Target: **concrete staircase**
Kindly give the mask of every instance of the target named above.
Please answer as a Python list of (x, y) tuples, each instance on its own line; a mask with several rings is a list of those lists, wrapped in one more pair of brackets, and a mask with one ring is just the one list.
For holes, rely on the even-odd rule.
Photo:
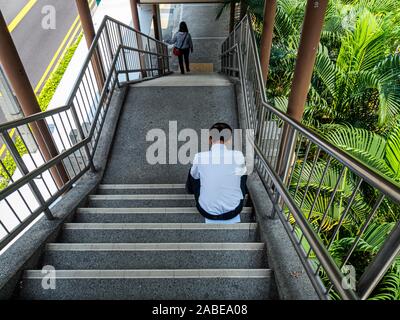
[(257, 223), (253, 222), (252, 207), (246, 207), (242, 214), (242, 223), (233, 225), (213, 224), (205, 224), (204, 220), (194, 207), (195, 203), (192, 196), (185, 193), (184, 186), (178, 184), (142, 185), (100, 185), (95, 195), (89, 196), (89, 207), (78, 209), (72, 222), (64, 224), (57, 243), (48, 243), (40, 265), (47, 266), (54, 266), (56, 273), (55, 289), (44, 289), (42, 283), (44, 275), (41, 269), (24, 271), (19, 298), (24, 299), (241, 299), (276, 299), (277, 295), (273, 273), (268, 267), (264, 243), (259, 242), (257, 231)]

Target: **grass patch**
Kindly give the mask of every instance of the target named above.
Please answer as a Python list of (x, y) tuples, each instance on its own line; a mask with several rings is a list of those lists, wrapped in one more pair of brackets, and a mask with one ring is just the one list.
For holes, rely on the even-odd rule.
[[(12, 156), (9, 151), (7, 151), (5, 156), (2, 160), (3, 165), (0, 166), (0, 190), (2, 190), (7, 187), (10, 181), (10, 176), (12, 177), (16, 169), (16, 164)], [(21, 157), (28, 152), (24, 143), (21, 138), (22, 137), (17, 137), (15, 141), (15, 145)]]
[(51, 74), (39, 95), (38, 98), (39, 105), (42, 111), (46, 111), (63, 76), (77, 48), (82, 38), (82, 33), (73, 45), (70, 46), (65, 53), (61, 61), (55, 70)]

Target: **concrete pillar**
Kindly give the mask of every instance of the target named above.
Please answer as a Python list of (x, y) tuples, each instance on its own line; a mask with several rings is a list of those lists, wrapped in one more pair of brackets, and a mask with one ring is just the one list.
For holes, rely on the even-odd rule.
[[(76, 0), (76, 4), (78, 11), (84, 34), (88, 49), (90, 48), (95, 38), (96, 34), (94, 27), (90, 8), (87, 0)], [(96, 51), (93, 56), (92, 63), (97, 83), (100, 91), (102, 90), (104, 83), (105, 79), (105, 75), (98, 52)]]
[(141, 31), (139, 18), (138, 9), (138, 1), (136, 0), (130, 0), (131, 11), (132, 13), (133, 26), (136, 30)]
[[(41, 110), (36, 97), (16, 48), (1, 11), (0, 12), (0, 61), (14, 91), (17, 99), (25, 116), (29, 116), (41, 112)], [(49, 161), (58, 155), (58, 151), (54, 143), (51, 135), (45, 122), (42, 120), (30, 124), (32, 133), (45, 160)], [(62, 163), (51, 169), (51, 173), (58, 187), (62, 187), (69, 179), (64, 167)]]
[(296, 63), (292, 87), (289, 98), (287, 114), (301, 122), (309, 89), (317, 52), (320, 40), (321, 31), (323, 26), (325, 13), (327, 8), (328, 0), (308, 0), (302, 30)]
[(263, 26), (261, 38), (261, 46), (260, 51), (261, 55), (260, 60), (261, 58), (261, 64), (263, 80), (266, 85), (268, 75), (270, 58), (272, 44), (273, 32), (274, 28), (276, 11), (277, 1), (275, 0), (265, 0), (264, 9)]

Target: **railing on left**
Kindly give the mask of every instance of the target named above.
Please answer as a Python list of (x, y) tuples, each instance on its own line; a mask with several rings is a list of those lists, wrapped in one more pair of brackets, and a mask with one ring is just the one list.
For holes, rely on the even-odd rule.
[[(170, 74), (169, 65), (168, 49), (165, 44), (138, 31), (118, 21), (106, 16), (101, 25), (85, 60), (65, 106), (0, 125), (0, 142), (5, 149), (0, 161), (0, 251), (4, 248), (42, 213), (49, 219), (53, 219), (52, 206), (89, 170), (96, 170), (93, 160), (114, 90), (118, 87), (132, 83)], [(38, 146), (37, 137), (46, 126), (51, 133), (51, 138), (57, 147), (58, 155), (47, 162)], [(60, 174), (61, 169), (67, 173), (67, 180), (61, 185), (55, 181), (54, 177)]]

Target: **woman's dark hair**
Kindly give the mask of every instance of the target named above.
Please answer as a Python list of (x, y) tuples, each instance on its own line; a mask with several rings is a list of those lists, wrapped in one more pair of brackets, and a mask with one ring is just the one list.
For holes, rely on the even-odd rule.
[(179, 32), (184, 32), (188, 33), (189, 32), (188, 29), (186, 22), (182, 21), (183, 22), (180, 22), (179, 28)]

